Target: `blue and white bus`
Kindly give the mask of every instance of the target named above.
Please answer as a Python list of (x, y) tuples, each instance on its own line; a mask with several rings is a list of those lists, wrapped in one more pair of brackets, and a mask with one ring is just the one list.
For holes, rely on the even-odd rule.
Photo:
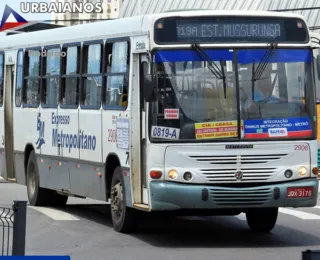
[(168, 211), (184, 214), (235, 215), (245, 212), (249, 227), (255, 231), (268, 232), (275, 227), (279, 207), (313, 207), (317, 203), (318, 183), (316, 123), (315, 75), (310, 35), (304, 17), (288, 13), (198, 10), (200, 11), (179, 11), (141, 16), (9, 36), (0, 40), (0, 133), (2, 137), (0, 161), (8, 177), (16, 179), (17, 183), (26, 185), (30, 204), (34, 206), (61, 206), (66, 204), (69, 196), (109, 201), (114, 229), (125, 233), (135, 227), (137, 212)]

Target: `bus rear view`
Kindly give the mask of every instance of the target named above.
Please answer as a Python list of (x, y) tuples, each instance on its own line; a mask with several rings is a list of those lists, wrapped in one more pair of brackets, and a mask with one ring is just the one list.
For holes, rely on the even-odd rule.
[(248, 225), (254, 231), (270, 231), (276, 223), (279, 207), (313, 207), (317, 203), (318, 181), (314, 76), (311, 44), (307, 27), (301, 16), (267, 14), (230, 16), (221, 14), (216, 16), (199, 15), (199, 12), (185, 12), (178, 15), (168, 14), (155, 20), (151, 36), (151, 50), (152, 62), (149, 69), (152, 83), (145, 81), (144, 93), (147, 104), (148, 139), (147, 156), (153, 160), (147, 160), (147, 170), (150, 189), (152, 210), (162, 211), (181, 210), (203, 210), (219, 214), (233, 214), (246, 213)]

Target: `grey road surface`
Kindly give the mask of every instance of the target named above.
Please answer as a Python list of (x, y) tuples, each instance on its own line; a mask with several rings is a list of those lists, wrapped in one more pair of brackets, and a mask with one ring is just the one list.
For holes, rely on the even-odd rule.
[[(128, 235), (117, 233), (112, 229), (108, 205), (96, 201), (76, 199), (71, 198), (66, 207), (57, 209), (28, 207), (27, 216), (27, 230), (26, 255), (71, 255), (71, 260), (85, 260), (112, 259), (123, 260), (130, 259), (145, 260), (183, 259), (198, 260), (202, 259), (233, 260), (267, 260), (285, 259), (296, 260), (301, 259), (301, 251), (308, 249), (320, 249), (320, 207), (301, 209), (284, 209), (280, 211), (277, 225), (271, 233), (262, 235), (255, 234), (250, 231), (243, 216), (233, 217), (206, 217), (178, 218), (167, 220), (152, 218), (139, 233)], [(9, 206), (15, 200), (27, 200), (26, 188), (17, 184), (7, 183), (0, 183), (1, 194), (0, 199), (0, 206)]]

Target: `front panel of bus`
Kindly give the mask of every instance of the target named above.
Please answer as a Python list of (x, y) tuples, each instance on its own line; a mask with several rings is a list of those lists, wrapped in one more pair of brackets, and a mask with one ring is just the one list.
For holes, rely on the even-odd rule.
[(153, 178), (149, 175), (152, 209), (256, 207), (285, 206), (312, 206), (316, 201), (318, 183), (315, 178), (317, 171), (316, 113), (312, 51), (310, 47), (307, 27), (303, 20), (296, 18), (262, 17), (218, 17), (198, 16), (196, 17), (166, 17), (155, 21), (153, 37), (155, 47), (152, 54), (157, 96), (155, 102), (149, 102), (148, 121), (149, 125), (148, 168), (149, 172), (156, 170), (163, 172), (161, 177)]

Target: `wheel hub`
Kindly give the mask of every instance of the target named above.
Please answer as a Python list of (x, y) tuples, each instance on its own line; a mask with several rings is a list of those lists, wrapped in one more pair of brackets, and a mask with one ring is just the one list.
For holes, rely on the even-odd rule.
[(122, 213), (123, 203), (123, 190), (122, 185), (121, 183), (117, 183), (111, 190), (111, 208), (113, 213), (120, 217)]
[(29, 184), (28, 187), (29, 185), (29, 190), (32, 195), (35, 193), (36, 187), (36, 175), (34, 165), (32, 165), (32, 170), (30, 172), (28, 180)]

